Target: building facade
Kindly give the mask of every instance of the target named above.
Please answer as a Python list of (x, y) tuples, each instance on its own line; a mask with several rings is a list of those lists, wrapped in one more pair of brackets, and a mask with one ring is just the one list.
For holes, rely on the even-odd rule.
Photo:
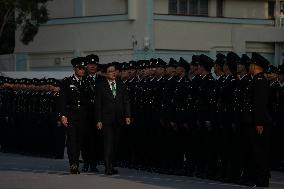
[(94, 53), (99, 55), (101, 64), (116, 61), (122, 62), (131, 60), (146, 59), (154, 57), (160, 57), (167, 61), (171, 57), (176, 58), (183, 57), (190, 62), (192, 54), (207, 54), (214, 58), (216, 53), (232, 51), (242, 54), (256, 51), (267, 57), (276, 66), (284, 61), (284, 29), (281, 17), (281, 12), (284, 8), (284, 1), (278, 0), (271, 1), (267, 0), (103, 0), (54, 0), (48, 4), (51, 20), (41, 27), (33, 42), (26, 46), (19, 41), (19, 32), (16, 32), (15, 71), (62, 71), (71, 70), (70, 60), (74, 57)]

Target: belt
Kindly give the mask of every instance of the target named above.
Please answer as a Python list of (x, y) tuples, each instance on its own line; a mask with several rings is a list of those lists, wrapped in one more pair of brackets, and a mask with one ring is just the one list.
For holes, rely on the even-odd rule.
[(79, 104), (75, 105), (67, 105), (66, 109), (67, 108), (69, 110), (76, 110), (85, 109), (85, 106), (83, 106)]

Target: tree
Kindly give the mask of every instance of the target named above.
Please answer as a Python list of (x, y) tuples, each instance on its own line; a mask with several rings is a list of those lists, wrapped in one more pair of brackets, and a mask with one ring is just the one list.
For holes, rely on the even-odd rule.
[(12, 28), (14, 32), (17, 28), (21, 29), (21, 40), (26, 46), (29, 42), (33, 41), (34, 37), (37, 33), (40, 25), (45, 23), (48, 21), (48, 17), (47, 2), (52, 0), (0, 0), (0, 41), (3, 41), (3, 37), (8, 34), (3, 35)]

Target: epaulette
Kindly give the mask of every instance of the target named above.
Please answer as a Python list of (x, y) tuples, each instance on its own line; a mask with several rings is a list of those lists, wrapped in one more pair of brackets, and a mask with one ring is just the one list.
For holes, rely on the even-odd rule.
[(64, 77), (62, 80), (63, 82), (71, 78), (71, 76), (67, 77)]
[(264, 78), (265, 77), (257, 76), (257, 78), (255, 79), (259, 80), (263, 80)]

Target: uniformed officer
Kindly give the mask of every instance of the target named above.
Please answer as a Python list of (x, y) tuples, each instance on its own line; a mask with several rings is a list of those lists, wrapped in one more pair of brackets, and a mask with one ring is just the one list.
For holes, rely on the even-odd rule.
[(6, 127), (5, 129), (6, 123), (6, 113), (4, 107), (4, 105), (5, 101), (4, 103), (5, 98), (4, 93), (5, 95), (4, 90), (5, 92), (4, 86), (5, 78), (4, 76), (0, 76), (0, 138), (1, 136), (0, 143), (0, 147), (1, 145), (0, 149), (1, 151), (5, 148), (3, 148), (5, 145), (5, 137)]
[(196, 143), (197, 145), (197, 154), (196, 165), (197, 167), (196, 172), (196, 176), (203, 178), (208, 176), (209, 170), (210, 155), (211, 155), (210, 141), (213, 127), (212, 122), (213, 118), (213, 114), (215, 92), (215, 82), (211, 73), (211, 70), (214, 64), (213, 60), (209, 57), (203, 54), (199, 58), (199, 65), (198, 69), (201, 76), (201, 79), (199, 83), (197, 95), (196, 100), (196, 105), (197, 109), (196, 110), (198, 119), (197, 122), (198, 129), (197, 130), (197, 135), (198, 135)]
[(102, 149), (100, 149), (100, 138), (100, 134), (96, 128), (95, 125), (96, 120), (94, 116), (95, 114), (95, 99), (96, 93), (95, 89), (97, 84), (101, 81), (102, 77), (101, 75), (97, 74), (97, 66), (99, 62), (99, 56), (92, 54), (86, 56), (87, 71), (84, 79), (88, 88), (87, 93), (87, 102), (88, 100), (87, 107), (87, 122), (83, 129), (82, 150), (82, 156), (84, 163), (82, 171), (87, 173), (90, 168), (90, 172), (98, 172), (96, 167), (100, 158), (102, 153)]
[[(283, 128), (284, 122), (284, 86), (284, 64), (283, 64), (278, 67), (279, 75), (278, 77), (280, 85), (279, 96), (279, 107), (277, 119), (279, 121), (277, 121), (279, 126), (280, 134), (284, 132), (284, 126)], [(276, 145), (279, 146), (278, 151), (279, 160), (281, 161), (280, 168), (280, 170), (284, 171), (284, 153), (282, 149), (281, 151), (282, 146), (284, 145), (284, 141), (282, 135), (279, 139), (279, 144)]]
[(240, 155), (239, 148), (237, 148), (239, 141), (238, 142), (239, 136), (239, 128), (237, 128), (234, 118), (234, 106), (235, 102), (234, 95), (238, 80), (237, 75), (237, 64), (240, 60), (240, 58), (237, 54), (233, 52), (228, 52), (226, 59), (227, 60), (223, 67), (224, 72), (226, 77), (223, 83), (222, 90), (220, 95), (221, 101), (221, 109), (223, 117), (221, 123), (222, 127), (223, 139), (223, 152), (224, 152), (222, 160), (223, 175), (226, 182), (237, 182), (239, 178), (240, 174), (240, 164), (239, 166), (240, 160)]
[(197, 107), (198, 87), (199, 87), (201, 79), (200, 71), (198, 68), (200, 60), (200, 56), (198, 55), (193, 55), (188, 74), (188, 76), (190, 80), (188, 88), (188, 95), (186, 104), (188, 105), (187, 110), (191, 116), (190, 125), (191, 131), (190, 140), (190, 145), (189, 149), (191, 150), (191, 157), (190, 162), (191, 160), (191, 166), (186, 164), (187, 174), (191, 176), (198, 172), (197, 169), (197, 164), (199, 157), (198, 158), (199, 152), (199, 146), (197, 145), (199, 140), (198, 133), (198, 118), (197, 113), (198, 115)]
[(188, 75), (189, 79), (193, 81), (194, 80), (200, 77), (198, 76), (200, 75), (198, 71), (199, 57), (198, 55), (193, 55), (192, 57), (192, 61), (191, 61)]
[(166, 172), (164, 173), (173, 174), (176, 168), (175, 163), (175, 158), (176, 154), (171, 153), (175, 151), (175, 145), (171, 142), (174, 137), (174, 133), (173, 130), (175, 130), (176, 126), (177, 125), (173, 122), (174, 118), (174, 105), (173, 101), (175, 88), (175, 84), (177, 80), (176, 72), (176, 68), (178, 63), (175, 59), (171, 58), (170, 59), (166, 68), (166, 73), (164, 87), (163, 91), (164, 91), (162, 99), (162, 118), (161, 116), (163, 130), (163, 134), (162, 138), (163, 142), (163, 146), (161, 147), (164, 155), (163, 156), (163, 168)]
[(187, 102), (188, 94), (189, 80), (187, 75), (189, 68), (189, 63), (181, 57), (177, 65), (176, 72), (177, 76), (177, 80), (175, 80), (175, 86), (174, 90), (173, 97), (174, 112), (171, 112), (174, 114), (172, 122), (174, 122), (175, 126), (172, 130), (173, 134), (172, 142), (173, 144), (173, 149), (172, 153), (175, 154), (174, 159), (174, 163), (175, 167), (174, 174), (179, 175), (184, 175), (185, 173), (184, 166), (185, 162), (184, 161), (184, 157), (186, 157), (187, 161), (186, 163), (189, 164), (190, 156), (190, 149), (188, 145), (190, 144), (189, 136), (190, 132), (189, 124), (191, 115), (189, 114)]
[(86, 119), (86, 107), (88, 98), (86, 98), (86, 91), (87, 87), (86, 87), (84, 82), (83, 77), (85, 73), (86, 65), (86, 59), (82, 57), (78, 57), (71, 60), (71, 64), (73, 65), (74, 74), (72, 76), (64, 78), (61, 85), (60, 90), (60, 99), (59, 103), (60, 103), (59, 107), (60, 117), (62, 125), (66, 127), (67, 135), (67, 148), (70, 167), (70, 174), (80, 174), (79, 167), (79, 159), (82, 141), (82, 130), (84, 126)]
[(162, 149), (164, 144), (162, 141), (162, 125), (161, 121), (162, 113), (161, 108), (162, 102), (162, 98), (164, 94), (163, 90), (164, 90), (165, 79), (164, 74), (165, 76), (165, 70), (166, 62), (159, 58), (154, 62), (156, 62), (155, 69), (156, 69), (155, 74), (155, 78), (151, 81), (152, 89), (152, 96), (153, 96), (151, 100), (152, 101), (152, 105), (153, 123), (155, 136), (154, 137), (154, 154), (153, 152), (154, 158), (154, 164), (156, 171), (160, 172), (162, 167), (161, 160), (164, 156), (163, 155), (163, 151)]
[(270, 172), (269, 169), (269, 152), (271, 123), (269, 114), (268, 110), (269, 88), (269, 84), (267, 80), (264, 75), (264, 71), (267, 67), (269, 65), (269, 61), (259, 54), (257, 53), (252, 53), (251, 63), (249, 68), (250, 72), (253, 77), (251, 84), (251, 101), (252, 110), (250, 120), (246, 121), (250, 124), (249, 131), (249, 138), (251, 149), (252, 154), (246, 154), (252, 156), (252, 160), (250, 163), (251, 167), (249, 175), (251, 176), (249, 181), (249, 185), (253, 185), (259, 187), (268, 187), (269, 185)]
[(239, 80), (234, 94), (235, 121), (237, 128), (240, 128), (240, 139), (239, 148), (241, 151), (241, 166), (242, 172), (241, 177), (241, 181), (246, 179), (249, 176), (244, 174), (247, 173), (246, 169), (250, 166), (246, 165), (249, 162), (247, 158), (250, 158), (244, 155), (248, 154), (250, 150), (248, 147), (249, 142), (248, 137), (248, 129), (247, 131), (248, 126), (246, 120), (247, 122), (247, 116), (251, 114), (252, 108), (249, 102), (250, 102), (250, 94), (251, 92), (250, 87), (252, 78), (250, 74), (248, 73), (249, 71), (249, 67), (251, 60), (246, 54), (243, 54), (240, 60), (241, 61), (237, 63), (237, 72)]
[(54, 153), (54, 158), (56, 158), (60, 159), (64, 158), (65, 140), (65, 132), (64, 127), (60, 127), (60, 123), (58, 120), (58, 115), (59, 111), (57, 106), (58, 104), (59, 98), (60, 84), (61, 84), (60, 80), (58, 80), (54, 78), (49, 78), (48, 81), (49, 86), (48, 97), (49, 109), (48, 113), (50, 117), (49, 126), (52, 131), (53, 134), (51, 139), (49, 139), (50, 143), (53, 144), (52, 149), (53, 155)]
[(281, 158), (280, 160), (278, 154), (279, 148), (278, 150), (279, 141), (280, 143), (279, 138), (282, 138), (282, 135), (280, 127), (281, 127), (278, 123), (278, 116), (280, 100), (279, 97), (279, 93), (281, 88), (280, 83), (278, 80), (278, 68), (272, 65), (269, 65), (264, 74), (267, 79), (269, 82), (269, 105), (268, 103), (269, 113), (272, 117), (271, 134), (272, 138), (271, 139), (271, 164), (272, 168), (279, 168), (281, 163)]
[(212, 141), (213, 145), (212, 144), (213, 149), (211, 166), (212, 171), (211, 175), (211, 179), (216, 179), (220, 180), (222, 176), (220, 167), (221, 169), (220, 163), (223, 156), (224, 149), (222, 149), (222, 125), (221, 125), (223, 117), (222, 106), (221, 92), (223, 91), (224, 83), (226, 77), (223, 70), (223, 67), (227, 60), (226, 56), (223, 54), (219, 53), (216, 55), (216, 59), (214, 63), (214, 72), (216, 76), (215, 85), (215, 95), (216, 93), (215, 100), (216, 100), (215, 104), (213, 124), (214, 125), (213, 138), (215, 138), (216, 139)]

